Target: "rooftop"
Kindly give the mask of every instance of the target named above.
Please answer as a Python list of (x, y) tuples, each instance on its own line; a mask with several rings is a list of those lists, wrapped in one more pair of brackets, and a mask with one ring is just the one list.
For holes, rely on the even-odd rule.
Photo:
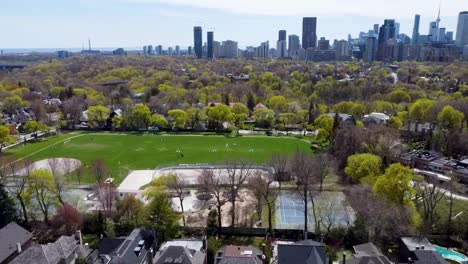
[(17, 249), (17, 243), (23, 245), (27, 242), (32, 239), (33, 234), (26, 230), (14, 222), (13, 221), (0, 230), (0, 263), (13, 254)]

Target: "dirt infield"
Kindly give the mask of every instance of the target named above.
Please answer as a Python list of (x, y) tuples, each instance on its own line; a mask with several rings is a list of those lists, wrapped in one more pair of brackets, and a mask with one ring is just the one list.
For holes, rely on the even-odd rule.
[(28, 170), (30, 171), (38, 169), (46, 169), (52, 172), (52, 173), (56, 173), (62, 175), (68, 174), (74, 171), (78, 168), (82, 166), (82, 162), (76, 159), (66, 158), (52, 158), (38, 161), (31, 164), (29, 168), (24, 168), (18, 171), (18, 175), (25, 176), (28, 174)]

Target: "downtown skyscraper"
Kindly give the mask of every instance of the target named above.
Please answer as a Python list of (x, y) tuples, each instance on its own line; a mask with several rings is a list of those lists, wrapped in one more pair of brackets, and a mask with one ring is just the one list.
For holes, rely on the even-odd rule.
[(316, 48), (317, 42), (317, 36), (316, 32), (317, 24), (317, 18), (315, 17), (305, 17), (303, 18), (302, 29), (302, 48), (305, 49), (312, 48)]
[(457, 28), (455, 44), (459, 47), (462, 48), (467, 45), (468, 45), (468, 11), (464, 11), (459, 13)]
[(195, 27), (194, 28), (194, 50), (195, 54), (198, 59), (201, 59), (203, 55), (203, 51), (202, 34), (202, 27), (198, 26), (197, 26)]
[(214, 32), (210, 31), (208, 32), (207, 33), (207, 57), (208, 59), (212, 59), (214, 56), (213, 41), (214, 43)]
[(420, 19), (420, 15), (418, 14), (416, 14), (415, 17), (413, 30), (412, 35), (411, 44), (416, 45), (418, 43), (419, 35)]

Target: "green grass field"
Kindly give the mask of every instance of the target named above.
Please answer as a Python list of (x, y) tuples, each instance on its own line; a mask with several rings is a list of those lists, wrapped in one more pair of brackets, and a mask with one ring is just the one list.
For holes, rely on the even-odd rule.
[[(93, 160), (100, 158), (105, 160), (109, 168), (112, 177), (116, 178), (117, 183), (121, 182), (129, 170), (142, 169), (153, 169), (159, 166), (200, 163), (220, 163), (226, 160), (237, 159), (247, 159), (257, 163), (265, 162), (275, 153), (291, 153), (296, 150), (310, 151), (310, 144), (303, 140), (289, 137), (249, 137), (249, 136), (230, 138), (224, 136), (206, 135), (163, 135), (141, 134), (97, 133), (70, 133), (48, 138), (41, 142), (29, 143), (25, 146), (20, 146), (4, 151), (8, 155), (13, 155), (18, 158), (30, 155), (34, 161), (55, 157), (75, 158), (81, 160), (88, 169)], [(94, 181), (88, 170), (82, 180), (88, 184)], [(177, 150), (184, 156), (178, 157)]]

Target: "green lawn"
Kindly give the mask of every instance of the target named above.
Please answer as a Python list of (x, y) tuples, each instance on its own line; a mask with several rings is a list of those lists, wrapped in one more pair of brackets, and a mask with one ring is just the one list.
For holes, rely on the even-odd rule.
[[(219, 163), (231, 159), (248, 159), (257, 163), (266, 162), (273, 153), (290, 153), (298, 149), (306, 151), (310, 151), (309, 145), (306, 141), (289, 137), (241, 137), (229, 138), (224, 136), (206, 135), (154, 135), (150, 134), (88, 133), (80, 133), (76, 134), (63, 134), (59, 136), (48, 138), (41, 142), (33, 143), (9, 149), (4, 153), (20, 158), (30, 154), (35, 161), (53, 157), (60, 157), (75, 158), (81, 160), (88, 169), (93, 160), (100, 158), (105, 160), (112, 176), (116, 178), (117, 183), (121, 182), (126, 175), (128, 170), (141, 169), (153, 169), (159, 166), (181, 164), (204, 163)], [(92, 176), (87, 171), (83, 182), (93, 182)], [(177, 149), (182, 153), (183, 157), (177, 157)]]

